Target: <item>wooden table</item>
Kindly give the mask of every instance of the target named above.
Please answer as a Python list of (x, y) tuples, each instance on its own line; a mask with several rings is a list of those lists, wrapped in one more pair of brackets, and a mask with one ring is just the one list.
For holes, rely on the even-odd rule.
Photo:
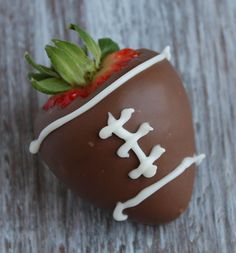
[[(176, 252), (182, 253), (193, 252), (210, 252), (231, 253), (236, 252), (236, 95), (236, 0), (179, 1), (132, 0), (87, 0), (82, 2), (77, 0), (52, 1), (40, 0), (8, 1), (0, 0), (0, 116), (0, 154), (1, 159), (0, 176), (0, 253), (57, 252), (61, 253), (92, 252), (96, 253), (117, 252), (139, 253)], [(172, 62), (182, 75), (192, 106), (198, 151), (206, 153), (207, 159), (199, 168), (190, 207), (179, 219), (167, 225), (155, 226), (147, 226), (130, 222), (116, 222), (106, 213), (81, 200), (62, 185), (43, 165), (38, 157), (28, 153), (28, 146), (32, 138), (33, 121), (40, 105), (46, 100), (45, 96), (37, 94), (30, 86), (26, 77), (29, 67), (24, 63), (23, 54), (27, 49), (41, 62), (46, 63), (46, 58), (42, 48), (53, 37), (75, 39), (75, 35), (66, 29), (70, 22), (80, 23), (96, 38), (103, 36), (110, 36), (122, 46), (138, 48), (143, 47), (160, 50), (169, 44), (172, 49), (173, 57)]]

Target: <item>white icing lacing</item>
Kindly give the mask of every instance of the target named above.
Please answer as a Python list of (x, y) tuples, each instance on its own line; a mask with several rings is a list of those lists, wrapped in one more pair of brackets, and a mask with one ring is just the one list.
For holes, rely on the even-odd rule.
[(147, 187), (142, 190), (134, 197), (130, 199), (125, 202), (118, 202), (113, 212), (113, 218), (118, 221), (123, 221), (127, 219), (128, 215), (123, 213), (124, 209), (130, 208), (136, 206), (167, 184), (173, 180), (180, 175), (194, 163), (200, 164), (200, 163), (205, 157), (204, 153), (200, 155), (192, 157), (186, 157), (180, 164), (180, 165), (167, 175), (155, 183)]
[(136, 169), (132, 170), (129, 174), (130, 178), (136, 179), (142, 175), (148, 178), (152, 177), (156, 174), (157, 166), (152, 164), (166, 151), (159, 145), (154, 146), (149, 156), (147, 157), (140, 147), (137, 141), (148, 133), (154, 129), (147, 123), (142, 123), (136, 133), (132, 133), (123, 128), (123, 125), (130, 119), (134, 109), (131, 108), (122, 110), (120, 118), (117, 121), (110, 112), (109, 114), (108, 121), (108, 125), (101, 129), (99, 134), (100, 138), (105, 139), (109, 137), (113, 134), (126, 141), (117, 151), (117, 155), (123, 158), (129, 157), (129, 152), (131, 149), (135, 153), (139, 160), (140, 164)]
[[(134, 133), (127, 131), (123, 126), (131, 117), (134, 112), (134, 108), (130, 108), (121, 110), (121, 114), (119, 119), (115, 119), (111, 113), (108, 113), (108, 121), (107, 125), (100, 130), (99, 135), (100, 138), (105, 139), (111, 136), (114, 134), (126, 142), (122, 145), (121, 145), (117, 152), (117, 155), (123, 158), (129, 157), (129, 151), (132, 150), (138, 158), (140, 163), (138, 167), (130, 172), (129, 173), (129, 178), (136, 179), (142, 175), (149, 178), (156, 174), (157, 166), (153, 164), (166, 150), (159, 145), (154, 146), (149, 156), (147, 157), (140, 147), (137, 141), (154, 129), (146, 122), (140, 125), (139, 129)], [(194, 163), (199, 164), (206, 156), (202, 154), (198, 156), (189, 157), (185, 158), (179, 166), (170, 173), (160, 180), (153, 184), (147, 187), (142, 190), (133, 198), (123, 203), (118, 202), (113, 212), (113, 218), (118, 221), (122, 221), (127, 219), (129, 217), (125, 214), (123, 214), (124, 209), (130, 208), (136, 206), (161, 188), (180, 175), (188, 168)]]
[(41, 131), (37, 139), (32, 141), (29, 148), (30, 152), (33, 154), (37, 153), (39, 149), (41, 144), (48, 135), (55, 130), (77, 117), (89, 110), (118, 88), (126, 82), (143, 71), (147, 69), (157, 63), (165, 59), (170, 60), (171, 56), (170, 52), (170, 48), (168, 45), (162, 52), (162, 53), (140, 64), (132, 69), (107, 87), (81, 107), (72, 112), (67, 115), (60, 118), (51, 123)]

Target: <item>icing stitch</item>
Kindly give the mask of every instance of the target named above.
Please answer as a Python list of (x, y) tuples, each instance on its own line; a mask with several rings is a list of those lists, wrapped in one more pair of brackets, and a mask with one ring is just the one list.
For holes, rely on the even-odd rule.
[(140, 125), (139, 129), (134, 133), (132, 133), (123, 128), (123, 126), (131, 117), (134, 112), (134, 108), (122, 109), (121, 115), (119, 119), (115, 119), (111, 113), (108, 113), (108, 125), (101, 129), (99, 133), (99, 138), (105, 139), (109, 137), (113, 134), (126, 141), (117, 151), (117, 155), (121, 157), (121, 158), (125, 158), (129, 157), (129, 151), (132, 150), (136, 155), (140, 161), (140, 165), (129, 173), (130, 178), (136, 179), (142, 175), (148, 178), (152, 177), (156, 174), (157, 166), (153, 164), (166, 150), (159, 145), (154, 146), (151, 151), (150, 155), (147, 157), (140, 147), (137, 141), (154, 129), (146, 122)]
[(123, 213), (124, 209), (130, 208), (136, 206), (142, 202), (157, 191), (170, 182), (180, 175), (194, 163), (199, 164), (200, 164), (203, 159), (205, 158), (205, 154), (202, 154), (197, 156), (189, 157), (184, 158), (180, 165), (167, 175), (155, 183), (147, 187), (142, 190), (134, 197), (130, 199), (125, 202), (118, 202), (113, 212), (113, 218), (118, 221), (123, 221), (127, 219), (128, 215)]
[(51, 123), (41, 131), (37, 139), (32, 141), (29, 148), (30, 152), (33, 154), (37, 153), (39, 149), (41, 144), (44, 140), (49, 134), (70, 121), (84, 113), (89, 110), (101, 101), (110, 94), (121, 86), (126, 82), (143, 71), (149, 68), (155, 64), (164, 60), (165, 59), (170, 60), (171, 56), (170, 52), (170, 48), (168, 45), (162, 52), (162, 53), (140, 64), (129, 71), (110, 85), (103, 90), (82, 106), (74, 111), (58, 119)]
[[(149, 156), (147, 157), (138, 144), (138, 140), (154, 129), (147, 123), (142, 123), (139, 128), (134, 134), (126, 130), (123, 126), (131, 117), (134, 112), (134, 108), (127, 108), (122, 110), (119, 119), (115, 119), (113, 115), (109, 111), (107, 125), (101, 129), (99, 133), (99, 138), (106, 139), (110, 137), (114, 134), (126, 142), (117, 150), (117, 155), (123, 158), (129, 157), (129, 151), (132, 150), (136, 155), (140, 161), (140, 165), (135, 169), (129, 172), (129, 178), (136, 179), (142, 175), (149, 178), (156, 174), (157, 166), (153, 164), (166, 150), (159, 145), (154, 146)], [(142, 202), (157, 191), (180, 175), (194, 163), (200, 164), (200, 163), (205, 157), (204, 153), (198, 156), (188, 157), (184, 158), (180, 165), (167, 175), (160, 180), (153, 184), (147, 187), (142, 190), (134, 197), (130, 199), (123, 203), (122, 202), (118, 202), (113, 212), (113, 218), (118, 221), (122, 221), (127, 219), (128, 215), (124, 214), (123, 211), (128, 208), (136, 206)]]

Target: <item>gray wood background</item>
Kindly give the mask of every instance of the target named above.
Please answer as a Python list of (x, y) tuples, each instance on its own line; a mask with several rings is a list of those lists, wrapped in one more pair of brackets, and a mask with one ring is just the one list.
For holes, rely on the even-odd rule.
[[(70, 0), (59, 1), (53, 0), (0, 0), (0, 135), (0, 253), (7, 253), (55, 252), (64, 253), (93, 253), (119, 252), (138, 253), (209, 252), (232, 253), (236, 252), (236, 78), (236, 0), (168, 0), (164, 1), (146, 0), (86, 0), (82, 1)], [(40, 62), (47, 63), (42, 47), (53, 37), (74, 39), (75, 37), (65, 29), (70, 22), (81, 23), (96, 38), (103, 36), (110, 36), (122, 46), (127, 46), (136, 48), (143, 47), (161, 51), (168, 43), (172, 48), (173, 57), (172, 61), (182, 76), (192, 105), (198, 151), (206, 153), (207, 159), (199, 168), (194, 189), (194, 194), (188, 211), (177, 220), (169, 224), (160, 226), (147, 226), (130, 222), (115, 223), (109, 215), (85, 202), (66, 189), (42, 164), (38, 158), (29, 154), (28, 145), (32, 138), (33, 121), (40, 105), (46, 100), (45, 96), (37, 94), (30, 86), (26, 79), (28, 68), (23, 59), (24, 50), (29, 50)]]

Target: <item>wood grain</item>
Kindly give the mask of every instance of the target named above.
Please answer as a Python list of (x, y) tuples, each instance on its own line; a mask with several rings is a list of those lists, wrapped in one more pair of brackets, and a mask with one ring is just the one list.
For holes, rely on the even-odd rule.
[[(98, 253), (115, 252), (141, 253), (174, 252), (218, 252), (227, 253), (236, 252), (236, 135), (236, 45), (236, 0), (208, 0), (204, 1), (186, 0), (167, 1), (143, 0), (130, 1), (124, 0), (87, 0), (83, 2), (74, 0), (56, 1), (37, 0), (9, 1), (0, 0), (0, 113), (1, 117), (0, 128), (0, 253), (56, 252), (65, 253), (93, 252)], [(177, 220), (169, 224), (160, 226), (146, 226), (130, 222), (115, 223), (108, 214), (79, 199), (69, 191), (43, 166), (38, 157), (29, 154), (28, 145), (32, 137), (33, 120), (40, 105), (45, 100), (45, 96), (36, 94), (25, 79), (28, 68), (23, 59), (24, 50), (28, 50), (41, 62), (46, 63), (43, 47), (51, 37), (74, 38), (66, 29), (66, 25), (71, 22), (82, 23), (95, 37), (110, 36), (122, 46), (138, 48), (143, 47), (161, 51), (168, 43), (172, 48), (173, 57), (172, 62), (182, 75), (192, 105), (198, 151), (206, 153), (207, 159), (199, 168), (193, 197), (188, 211)]]

